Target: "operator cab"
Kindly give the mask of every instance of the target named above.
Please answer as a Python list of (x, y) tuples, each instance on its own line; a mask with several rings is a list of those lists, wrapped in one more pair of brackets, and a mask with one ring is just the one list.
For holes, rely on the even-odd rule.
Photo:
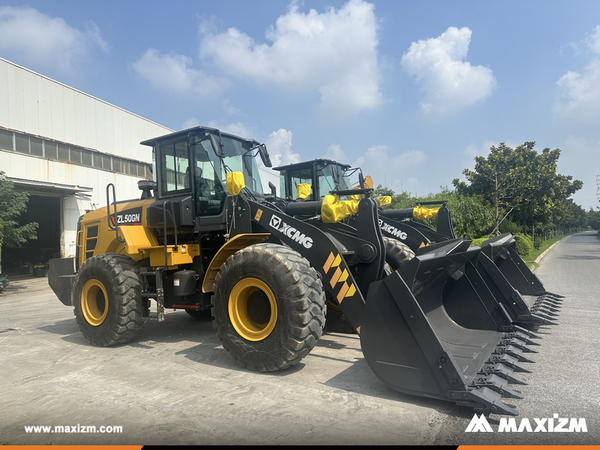
[(287, 165), (273, 168), (280, 172), (280, 181), (281, 197), (287, 200), (297, 200), (298, 184), (309, 184), (311, 188), (310, 196), (304, 200), (321, 200), (332, 191), (351, 190), (352, 186), (349, 176), (359, 169), (351, 169), (351, 165), (342, 164), (330, 159), (317, 159), (311, 161)]
[(195, 127), (183, 131), (144, 141), (140, 144), (152, 146), (157, 179), (155, 194), (157, 200), (148, 207), (148, 226), (156, 228), (168, 227), (172, 227), (188, 229), (193, 228), (194, 232), (225, 231), (231, 195), (226, 191), (226, 172), (243, 172), (247, 193), (256, 198), (264, 198), (259, 172), (255, 157), (258, 153), (267, 167), (272, 166), (265, 146), (256, 141), (221, 132), (217, 129), (202, 127)]

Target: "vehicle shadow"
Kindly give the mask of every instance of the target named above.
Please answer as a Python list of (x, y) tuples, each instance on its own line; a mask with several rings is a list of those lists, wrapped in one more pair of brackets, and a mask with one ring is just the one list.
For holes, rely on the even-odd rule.
[[(125, 347), (138, 348), (145, 351), (163, 352), (168, 345), (176, 344), (180, 349), (173, 352), (201, 365), (207, 365), (233, 371), (268, 377), (289, 377), (303, 370), (311, 370), (310, 358), (323, 359), (343, 363), (345, 368), (332, 377), (316, 382), (330, 388), (384, 400), (415, 405), (463, 418), (471, 418), (473, 413), (470, 408), (460, 408), (449, 402), (404, 394), (394, 390), (378, 378), (370, 369), (363, 356), (358, 335), (331, 333), (325, 333), (307, 358), (290, 368), (275, 372), (263, 373), (252, 371), (240, 366), (223, 347), (217, 336), (211, 321), (201, 321), (191, 318), (184, 311), (168, 312), (165, 322), (148, 321), (140, 334), (133, 342), (113, 347), (116, 349)], [(74, 318), (59, 320), (52, 324), (42, 326), (37, 328), (45, 332), (60, 335), (62, 340), (76, 345), (88, 347), (93, 347), (82, 335)]]

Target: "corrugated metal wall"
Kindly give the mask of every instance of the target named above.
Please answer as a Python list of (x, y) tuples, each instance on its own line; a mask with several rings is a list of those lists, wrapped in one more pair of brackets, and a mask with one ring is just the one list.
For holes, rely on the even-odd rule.
[(139, 144), (143, 140), (166, 134), (172, 130), (36, 73), (0, 58), (0, 125), (6, 128), (56, 140), (111, 154), (146, 162), (151, 162), (151, 153), (148, 148)]
[[(141, 141), (166, 134), (172, 130), (5, 60), (0, 57), (0, 127), (16, 132), (38, 137), (77, 147), (146, 163), (152, 163), (152, 153), (149, 147), (140, 145)], [(78, 218), (88, 209), (106, 206), (106, 184), (115, 183), (118, 200), (136, 198), (141, 195), (136, 182), (143, 177), (108, 171), (38, 155), (24, 154), (4, 148), (0, 153), (0, 168), (8, 177), (64, 185), (82, 186), (87, 188), (83, 194), (68, 193), (49, 187), (44, 194), (61, 198), (61, 220), (60, 249), (62, 256), (73, 256)], [(16, 135), (17, 145), (28, 136)]]

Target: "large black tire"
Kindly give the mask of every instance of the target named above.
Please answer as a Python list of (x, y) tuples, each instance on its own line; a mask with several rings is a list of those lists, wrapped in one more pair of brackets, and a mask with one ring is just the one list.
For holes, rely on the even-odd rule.
[(134, 260), (127, 256), (116, 254), (102, 254), (87, 259), (82, 265), (75, 279), (72, 298), (76, 320), (83, 335), (90, 343), (100, 346), (110, 346), (127, 343), (132, 340), (142, 331), (144, 324), (144, 307), (141, 296), (141, 285), (139, 277), (139, 269)]
[(383, 237), (386, 252), (386, 256), (385, 261), (390, 267), (394, 271), (398, 269), (403, 263), (412, 259), (415, 257), (415, 253), (405, 244), (398, 240), (387, 237)]
[(242, 249), (227, 259), (216, 278), (213, 314), (215, 319), (213, 323), (223, 346), (238, 363), (248, 369), (264, 372), (275, 371), (287, 368), (299, 362), (313, 349), (322, 334), (325, 321), (325, 297), (320, 279), (317, 273), (299, 253), (281, 245), (273, 244), (257, 244)]

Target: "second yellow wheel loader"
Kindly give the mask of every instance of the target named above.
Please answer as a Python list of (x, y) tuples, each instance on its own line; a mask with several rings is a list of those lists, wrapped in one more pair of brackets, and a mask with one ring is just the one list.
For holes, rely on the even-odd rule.
[[(217, 333), (226, 351), (245, 368), (266, 372), (284, 369), (299, 362), (314, 348), (324, 329), (327, 296), (335, 301), (359, 336), (364, 356), (371, 369), (382, 381), (400, 392), (448, 401), (485, 413), (517, 415), (516, 409), (501, 399), (523, 397), (507, 385), (522, 382), (514, 373), (525, 370), (528, 335), (507, 322), (503, 329), (481, 326), (470, 328), (459, 312), (478, 298), (482, 306), (494, 300), (492, 295), (461, 281), (477, 253), (469, 250), (469, 241), (454, 239), (431, 245), (390, 273), (386, 265), (385, 245), (378, 222), (379, 211), (367, 188), (351, 192), (365, 195), (358, 205), (353, 233), (337, 232), (294, 217), (296, 205), (267, 201), (262, 190), (255, 157), (260, 156), (267, 167), (271, 165), (265, 145), (205, 127), (197, 127), (142, 142), (153, 147), (156, 164), (156, 182), (139, 182), (143, 192), (139, 200), (115, 201), (114, 186), (107, 187), (107, 207), (84, 214), (78, 224), (77, 257), (50, 261), (49, 283), (63, 304), (73, 307), (82, 335), (94, 345), (108, 346), (130, 342), (141, 332), (154, 304), (158, 321), (165, 320), (164, 308), (211, 311)], [(500, 317), (482, 307), (479, 313), (483, 322), (492, 322)], [(343, 189), (334, 191), (340, 196), (351, 193)]]
[[(480, 254), (473, 260), (466, 278), (482, 279), (493, 294), (512, 324), (532, 329), (542, 325), (554, 325), (560, 306), (565, 297), (546, 291), (541, 282), (516, 252), (516, 241), (510, 233), (486, 240), (481, 246)], [(446, 206), (446, 201), (419, 202), (417, 207), (404, 209), (379, 209), (378, 223), (385, 241), (388, 254), (387, 260), (395, 270), (405, 261), (424, 251), (422, 247), (455, 239), (450, 210)], [(364, 179), (359, 169), (327, 159), (317, 159), (274, 168), (280, 172), (281, 196), (288, 202), (293, 202), (297, 198), (300, 186), (310, 186), (307, 198), (298, 201), (302, 206), (297, 205), (290, 209), (299, 217), (320, 224), (318, 217), (323, 199), (336, 189), (352, 189), (348, 174), (358, 171), (361, 186)], [(437, 231), (412, 219), (417, 216), (417, 211), (431, 213), (424, 207), (437, 206)], [(477, 313), (468, 325), (475, 328), (481, 319)], [(351, 215), (346, 220), (347, 224), (354, 225), (356, 216)], [(332, 229), (343, 227), (336, 224), (327, 226)]]

